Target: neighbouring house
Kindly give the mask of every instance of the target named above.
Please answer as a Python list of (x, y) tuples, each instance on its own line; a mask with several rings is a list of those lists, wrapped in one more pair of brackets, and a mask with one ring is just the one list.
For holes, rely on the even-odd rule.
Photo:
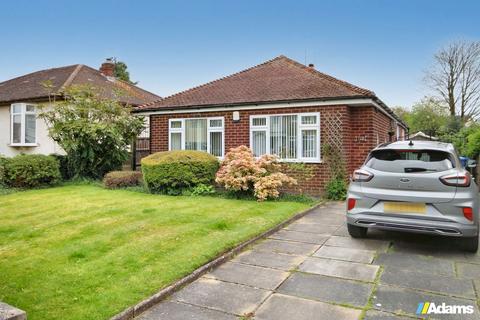
[(409, 139), (411, 140), (424, 141), (436, 141), (440, 140), (438, 138), (434, 136), (430, 136), (426, 134), (421, 131), (416, 132), (416, 133), (409, 135)]
[[(63, 90), (71, 86), (86, 85), (93, 87), (104, 97), (118, 99), (121, 103), (136, 106), (151, 102), (161, 98), (154, 94), (114, 77), (114, 62), (108, 59), (101, 66), (99, 70), (80, 64), (38, 71), (5, 81), (0, 83), (0, 155), (14, 156), (20, 153), (51, 154), (64, 152), (48, 135), (48, 129), (46, 123), (37, 117), (38, 105), (48, 103), (51, 96), (61, 97)], [(48, 84), (48, 90), (44, 84)]]
[(280, 56), (274, 59), (237, 73), (138, 107), (134, 112), (149, 117), (150, 129), (150, 153), (169, 150), (199, 150), (206, 151), (220, 158), (230, 149), (242, 145), (250, 146), (256, 156), (268, 153), (277, 155), (285, 162), (300, 162), (313, 169), (314, 177), (302, 183), (300, 191), (315, 195), (321, 194), (325, 184), (330, 179), (330, 172), (322, 157), (322, 146), (327, 144), (339, 148), (343, 154), (347, 173), (362, 165), (368, 152), (378, 144), (404, 138), (408, 128), (372, 91), (358, 87), (315, 70), (313, 65), (306, 66), (284, 56)]

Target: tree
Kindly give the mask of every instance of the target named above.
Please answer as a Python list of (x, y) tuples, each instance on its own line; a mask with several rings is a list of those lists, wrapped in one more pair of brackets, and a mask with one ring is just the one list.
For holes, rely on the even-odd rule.
[(459, 115), (462, 121), (466, 121), (470, 119), (476, 119), (480, 114), (480, 41), (469, 42), (465, 41), (460, 41), (452, 43), (434, 55), (434, 64), (431, 69), (427, 71), (425, 78), (427, 83), (439, 96), (448, 106), (449, 112), (451, 116)]
[(396, 106), (392, 108), (392, 109), (395, 114), (400, 117), (400, 119), (404, 121), (408, 126), (411, 121), (411, 111), (406, 108), (402, 106)]
[(477, 128), (478, 129), (472, 132), (468, 135), (466, 140), (467, 140), (464, 144), (464, 154), (472, 158), (477, 158), (480, 154), (480, 130)]
[(115, 61), (115, 63), (114, 76), (119, 79), (127, 82), (134, 85), (138, 84), (138, 82), (134, 82), (130, 80), (130, 76), (127, 65), (124, 62), (120, 61)]
[(414, 105), (410, 114), (408, 123), (411, 132), (421, 131), (430, 136), (436, 136), (446, 124), (449, 118), (447, 109), (443, 101), (430, 97), (426, 97)]
[(124, 106), (115, 100), (101, 98), (100, 93), (89, 87), (81, 86), (75, 86), (65, 90), (63, 100), (59, 101), (52, 100), (49, 105), (43, 107), (43, 111), (40, 115), (48, 124), (50, 137), (60, 145), (67, 154), (67, 162), (70, 173), (75, 177), (100, 178), (109, 171), (118, 169), (128, 158), (128, 147), (133, 139), (143, 130), (143, 118), (131, 115), (129, 106)]

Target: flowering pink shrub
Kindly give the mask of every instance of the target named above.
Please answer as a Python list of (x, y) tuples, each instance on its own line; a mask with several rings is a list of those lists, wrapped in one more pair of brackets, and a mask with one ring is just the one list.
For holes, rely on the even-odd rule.
[(263, 201), (269, 198), (277, 198), (279, 195), (279, 188), (285, 185), (294, 185), (298, 181), (280, 172), (281, 166), (276, 156), (270, 155), (265, 155), (256, 160), (252, 152), (247, 146), (240, 146), (231, 150), (226, 155), (216, 176), (216, 182), (224, 186), (227, 190), (236, 191), (247, 191), (252, 192), (259, 201)]

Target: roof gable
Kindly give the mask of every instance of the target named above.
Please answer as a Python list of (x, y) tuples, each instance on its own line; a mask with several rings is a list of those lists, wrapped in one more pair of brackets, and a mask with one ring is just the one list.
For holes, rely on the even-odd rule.
[(320, 99), (355, 97), (371, 97), (375, 96), (374, 92), (353, 85), (320, 72), (297, 62), (284, 56), (283, 55), (253, 67), (231, 75), (182, 92), (178, 93), (155, 102), (143, 105), (137, 108), (143, 110), (189, 107), (267, 102), (295, 100)]
[[(59, 94), (67, 87), (74, 85), (89, 85), (99, 90), (100, 94), (104, 97), (109, 98), (116, 98), (121, 102), (135, 105), (139, 105), (158, 100), (161, 97), (135, 86), (115, 78), (105, 76), (99, 71), (90, 67), (80, 64), (63, 67), (48, 69), (35, 72), (2, 82), (0, 84), (0, 102), (7, 102), (42, 99), (46, 98), (51, 94)], [(46, 88), (44, 84), (48, 82), (50, 88)]]

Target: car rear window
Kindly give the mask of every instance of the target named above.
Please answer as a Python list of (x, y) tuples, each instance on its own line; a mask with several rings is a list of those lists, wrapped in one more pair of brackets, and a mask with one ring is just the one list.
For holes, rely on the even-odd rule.
[(379, 171), (405, 173), (439, 172), (448, 170), (455, 167), (455, 162), (451, 153), (435, 150), (407, 150), (383, 149), (381, 150), (376, 150), (371, 152), (367, 161), (366, 166)]

